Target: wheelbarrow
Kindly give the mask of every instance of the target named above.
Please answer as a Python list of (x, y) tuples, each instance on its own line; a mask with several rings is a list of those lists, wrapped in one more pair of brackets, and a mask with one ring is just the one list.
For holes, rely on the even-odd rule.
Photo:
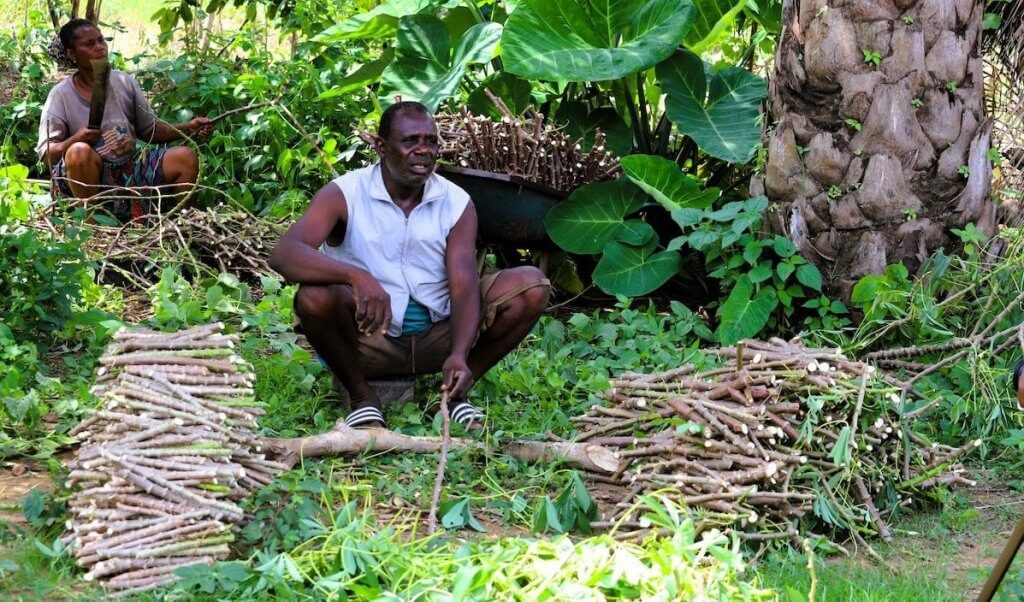
[(501, 247), (507, 250), (526, 249), (548, 252), (558, 249), (546, 234), (543, 221), (549, 210), (568, 195), (539, 184), (528, 182), (518, 177), (472, 169), (440, 165), (437, 172), (462, 188), (470, 195), (478, 215), (478, 237), (481, 247)]

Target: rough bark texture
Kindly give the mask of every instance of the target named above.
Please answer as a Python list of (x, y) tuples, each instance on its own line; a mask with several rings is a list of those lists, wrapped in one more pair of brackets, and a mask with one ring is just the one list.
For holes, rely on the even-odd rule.
[[(769, 127), (766, 131), (767, 161), (764, 177), (752, 181), (753, 194), (766, 194), (773, 201), (766, 221), (772, 230), (791, 236), (803, 255), (820, 267), (832, 291), (848, 299), (853, 286), (862, 275), (882, 272), (887, 264), (903, 261), (912, 271), (935, 249), (951, 241), (950, 228), (973, 222), (988, 235), (995, 229), (995, 205), (988, 199), (992, 169), (986, 154), (990, 146), (991, 124), (984, 114), (983, 68), (979, 42), (985, 3), (974, 0), (784, 0), (783, 31), (777, 48), (775, 72), (769, 83)], [(877, 66), (867, 59), (867, 51), (879, 59)]]

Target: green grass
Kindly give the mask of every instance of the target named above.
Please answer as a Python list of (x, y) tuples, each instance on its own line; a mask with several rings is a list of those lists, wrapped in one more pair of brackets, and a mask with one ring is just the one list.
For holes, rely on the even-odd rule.
[[(886, 569), (868, 564), (862, 559), (840, 561), (817, 561), (815, 570), (817, 579), (815, 602), (941, 602), (962, 600), (941, 579), (927, 578), (919, 574), (892, 574)], [(802, 602), (808, 599), (807, 594), (810, 590), (811, 576), (806, 566), (806, 556), (795, 556), (788, 558), (771, 560), (763, 564), (754, 572), (756, 585), (776, 591), (782, 602)]]

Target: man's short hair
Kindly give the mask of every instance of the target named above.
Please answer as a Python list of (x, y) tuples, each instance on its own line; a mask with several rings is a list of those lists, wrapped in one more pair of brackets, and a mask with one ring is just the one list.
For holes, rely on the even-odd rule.
[(393, 104), (383, 111), (381, 116), (378, 128), (377, 135), (383, 139), (387, 139), (390, 135), (394, 118), (401, 111), (408, 110), (423, 114), (431, 115), (429, 109), (422, 103), (415, 101), (401, 101)]

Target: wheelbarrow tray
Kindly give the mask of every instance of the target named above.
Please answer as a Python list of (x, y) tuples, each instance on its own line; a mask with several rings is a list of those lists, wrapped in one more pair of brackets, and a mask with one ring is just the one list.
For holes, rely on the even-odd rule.
[(470, 195), (478, 215), (478, 238), (485, 244), (519, 248), (544, 249), (553, 249), (554, 245), (546, 234), (543, 221), (549, 210), (569, 195), (542, 185), (526, 181), (516, 176), (473, 169), (449, 166), (438, 166), (439, 174), (461, 187)]

